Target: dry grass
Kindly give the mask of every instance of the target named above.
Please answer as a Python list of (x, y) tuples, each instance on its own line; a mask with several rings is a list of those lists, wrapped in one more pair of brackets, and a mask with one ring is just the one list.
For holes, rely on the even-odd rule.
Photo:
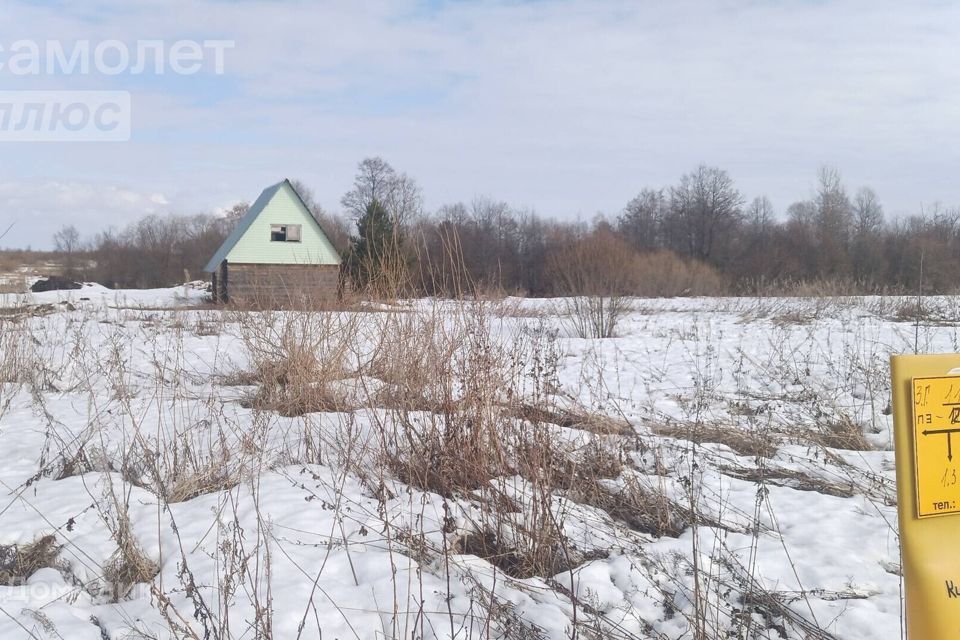
[(113, 600), (117, 601), (126, 597), (135, 584), (151, 582), (159, 573), (159, 566), (152, 560), (144, 554), (132, 532), (127, 513), (122, 513), (119, 517), (114, 533), (114, 539), (117, 545), (117, 549), (109, 560), (107, 565), (104, 569), (104, 576), (109, 583)]
[(508, 473), (511, 468), (507, 440), (515, 428), (499, 409), (500, 403), (512, 394), (516, 361), (493, 338), (483, 302), (461, 308), (461, 313), (445, 318), (438, 309), (401, 316), (381, 316), (376, 329), (379, 339), (364, 370), (389, 386), (377, 392), (376, 400), (387, 400), (391, 408), (389, 422), (380, 425), (385, 437), (383, 449), (389, 466), (402, 479), (415, 486), (445, 495), (476, 489), (494, 477)]
[(385, 453), (385, 464), (403, 483), (447, 497), (461, 495), (485, 486), (492, 478), (510, 473), (503, 446), (497, 436), (497, 425), (489, 420), (494, 416), (471, 416), (456, 412), (444, 416), (430, 415), (431, 423), (424, 429), (408, 424), (401, 424), (401, 437), (403, 442), (400, 446)]
[[(134, 584), (154, 582), (153, 591), (172, 627), (186, 619), (204, 627), (192, 637), (232, 637), (228, 597), (221, 606), (211, 592), (243, 594), (253, 602), (249, 622), (263, 639), (271, 638), (270, 555), (279, 548), (269, 514), (244, 512), (241, 529), (237, 496), (253, 490), (262, 473), (318, 462), (338, 477), (303, 508), (336, 510), (338, 519), (364, 518), (369, 529), (353, 541), (326, 530), (331, 547), (351, 553), (351, 545), (386, 545), (396, 566), (416, 560), (424, 571), (446, 572), (447, 581), (466, 580), (478, 563), (457, 563), (451, 556), (470, 553), (485, 560), (508, 579), (540, 577), (558, 600), (585, 617), (570, 623), (578, 637), (630, 637), (611, 632), (610, 622), (561, 579), (586, 561), (604, 554), (602, 536), (611, 535), (646, 571), (643, 540), (663, 536), (697, 540), (697, 527), (744, 532), (762, 529), (759, 515), (754, 523), (684, 468), (708, 469), (717, 462), (707, 449), (655, 438), (657, 450), (647, 449), (627, 421), (579, 408), (563, 391), (558, 379), (561, 351), (541, 318), (504, 314), (496, 301), (411, 304), (401, 311), (360, 314), (341, 309), (269, 311), (226, 310), (225, 318), (157, 315), (149, 329), (138, 323), (136, 330), (196, 342), (196, 337), (237, 332), (244, 348), (242, 368), (220, 378), (220, 383), (257, 387), (245, 402), (257, 411), (243, 411), (184, 371), (185, 360), (162, 361), (168, 354), (158, 355), (145, 376), (103, 356), (129, 349), (123, 323), (94, 328), (114, 336), (114, 342), (90, 354), (85, 376), (99, 383), (84, 390), (99, 403), (105, 386), (110, 398), (94, 409), (102, 450), (85, 441), (61, 447), (60, 477), (97, 471), (114, 494), (100, 506), (117, 548), (104, 570), (113, 599), (128, 597)], [(130, 505), (139, 500), (131, 485), (149, 490), (165, 515), (169, 505), (213, 493), (224, 497), (214, 526), (226, 544), (215, 576), (191, 575), (191, 550), (163, 548), (163, 563), (176, 562), (182, 583), (172, 588), (190, 598), (174, 604), (163, 594), (171, 589), (155, 578), (159, 568), (132, 534)], [(733, 405), (716, 402), (720, 416), (728, 408), (753, 429), (723, 424), (715, 414), (678, 423), (649, 425), (652, 433), (663, 438), (724, 445), (742, 456), (770, 458), (784, 437), (825, 447), (863, 448), (865, 441), (854, 421), (825, 419), (836, 398), (814, 398), (804, 390), (792, 402), (824, 428), (786, 432), (780, 422), (765, 430), (754, 424), (772, 413), (754, 411), (745, 392)], [(811, 474), (775, 469), (762, 472), (739, 468), (718, 470), (745, 481), (848, 497), (856, 488)], [(1, 336), (0, 372), (36, 369), (27, 344), (33, 334), (25, 330), (7, 344)], [(691, 550), (691, 557), (713, 560), (706, 571), (725, 572), (731, 555), (721, 548)], [(696, 596), (720, 612), (742, 595), (735, 590)], [(680, 583), (703, 574), (705, 565), (689, 567), (671, 577)], [(669, 604), (672, 615), (688, 615), (692, 597)], [(144, 419), (143, 406), (157, 407), (162, 425)], [(498, 602), (492, 589), (477, 594), (475, 602)], [(362, 499), (343, 489), (350, 482), (364, 487)], [(430, 500), (450, 511), (433, 520)], [(131, 439), (114, 446), (117, 424)], [(705, 404), (724, 397), (704, 386)], [(600, 535), (579, 535), (595, 521)], [(328, 482), (318, 474), (301, 486)], [(277, 414), (303, 417), (299, 420), (276, 420)], [(690, 500), (689, 486), (704, 492)]]
[(665, 492), (643, 484), (635, 477), (627, 477), (622, 486), (606, 483), (595, 477), (583, 477), (571, 489), (570, 494), (577, 501), (600, 509), (635, 531), (658, 537), (678, 537), (690, 526), (691, 520), (688, 511), (669, 498)]
[(624, 443), (615, 438), (594, 437), (589, 445), (578, 451), (565, 451), (552, 447), (548, 452), (550, 459), (546, 460), (542, 454), (529, 456), (525, 467), (518, 470), (524, 477), (531, 478), (546, 476), (554, 490), (561, 491), (575, 502), (600, 509), (632, 530), (657, 537), (665, 536), (678, 537), (690, 524), (689, 514), (671, 499), (662, 488), (652, 486), (647, 480), (626, 471), (623, 461)]
[(945, 326), (955, 326), (960, 323), (960, 308), (953, 297), (938, 297), (923, 297), (918, 301), (916, 297), (906, 297), (887, 300), (883, 298), (874, 303), (874, 312), (883, 317), (899, 322), (919, 323), (924, 325)]
[(595, 412), (537, 406), (527, 403), (519, 403), (514, 409), (515, 417), (529, 422), (554, 424), (562, 427), (582, 430), (602, 435), (633, 435), (634, 431), (626, 421)]
[(273, 311), (253, 312), (233, 311), (230, 316), (237, 325), (250, 358), (251, 371), (244, 376), (233, 376), (234, 381), (245, 379), (258, 383), (259, 389), (248, 401), (249, 406), (262, 410), (275, 411), (285, 416), (298, 416), (314, 412), (343, 410), (348, 408), (332, 387), (334, 382), (349, 376), (348, 362), (358, 327), (358, 316), (339, 311), (325, 312), (298, 311), (285, 313)]
[(548, 553), (525, 551), (511, 544), (492, 530), (486, 529), (479, 532), (471, 532), (460, 536), (455, 539), (451, 549), (453, 553), (474, 555), (488, 561), (509, 576), (522, 579), (534, 577), (550, 577), (570, 570), (584, 561), (584, 556), (578, 552), (566, 553), (558, 546), (553, 545), (538, 547)]
[(255, 386), (259, 383), (260, 379), (258, 372), (242, 369), (238, 369), (231, 372), (220, 375), (218, 379), (219, 383), (224, 386)]
[(691, 441), (698, 444), (709, 443), (721, 444), (728, 447), (740, 455), (756, 457), (771, 457), (777, 453), (778, 443), (773, 434), (748, 431), (734, 426), (702, 423), (691, 425), (679, 423), (667, 424), (649, 423), (648, 427), (653, 434), (666, 437)]
[(17, 586), (22, 584), (37, 571), (43, 568), (57, 568), (60, 548), (54, 535), (46, 535), (26, 544), (0, 546), (0, 585), (11, 586)]
[(62, 271), (63, 255), (55, 252), (47, 252), (24, 250), (0, 250), (0, 293), (21, 293), (27, 290), (30, 279), (43, 275), (48, 275)]
[(784, 469), (767, 468), (743, 469), (728, 467), (723, 467), (719, 470), (725, 475), (749, 482), (762, 483), (804, 491), (811, 491), (832, 496), (846, 498), (853, 497), (856, 493), (856, 488), (852, 483), (832, 481), (799, 471)]
[(229, 490), (238, 484), (239, 479), (230, 465), (224, 464), (201, 471), (185, 474), (173, 481), (171, 486), (167, 491), (165, 497), (166, 502), (171, 504), (186, 501), (198, 496)]
[(836, 420), (819, 425), (817, 429), (804, 429), (797, 440), (802, 443), (811, 443), (823, 447), (837, 449), (860, 451), (868, 451), (874, 448), (866, 438), (861, 427), (845, 416), (841, 416)]

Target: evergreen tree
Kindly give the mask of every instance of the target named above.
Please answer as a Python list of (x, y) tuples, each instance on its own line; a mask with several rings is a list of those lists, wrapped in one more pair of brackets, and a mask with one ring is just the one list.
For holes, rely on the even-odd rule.
[(398, 269), (401, 265), (399, 238), (388, 211), (379, 200), (373, 199), (367, 206), (363, 214), (357, 221), (357, 236), (353, 239), (348, 258), (348, 266), (356, 288), (360, 290), (376, 289), (381, 293), (396, 293)]

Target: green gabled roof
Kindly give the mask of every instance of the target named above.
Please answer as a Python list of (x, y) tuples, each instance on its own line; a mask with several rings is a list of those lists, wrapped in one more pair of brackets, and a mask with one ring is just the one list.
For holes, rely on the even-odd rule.
[(289, 179), (285, 179), (265, 189), (251, 206), (248, 211), (240, 220), (204, 268), (204, 271), (211, 273), (216, 271), (219, 266), (244, 235), (253, 223), (275, 196), (284, 186), (288, 186), (306, 212), (308, 217), (313, 223), (325, 239), (330, 240)]

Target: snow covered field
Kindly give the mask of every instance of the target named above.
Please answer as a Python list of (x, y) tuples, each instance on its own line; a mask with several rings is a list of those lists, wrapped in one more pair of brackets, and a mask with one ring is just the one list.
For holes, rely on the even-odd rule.
[(927, 299), (919, 328), (910, 320), (915, 301), (895, 298), (635, 300), (613, 339), (582, 339), (572, 333), (563, 301), (510, 299), (477, 303), (422, 301), (319, 313), (226, 311), (183, 306), (200, 302), (203, 293), (189, 286), (145, 293), (86, 289), (5, 298), (0, 324), (0, 638), (899, 638), (901, 633), (899, 565), (887, 358), (892, 353), (958, 351), (960, 310), (950, 298)]

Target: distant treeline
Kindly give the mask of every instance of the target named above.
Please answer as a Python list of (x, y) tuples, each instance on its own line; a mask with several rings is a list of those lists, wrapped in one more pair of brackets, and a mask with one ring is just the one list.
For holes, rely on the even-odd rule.
[[(776, 294), (804, 285), (830, 286), (830, 291), (847, 293), (916, 292), (921, 283), (924, 293), (954, 293), (960, 272), (960, 210), (935, 207), (921, 214), (887, 220), (877, 194), (868, 186), (849, 191), (836, 170), (825, 168), (818, 173), (815, 193), (778, 214), (765, 196), (748, 201), (723, 169), (703, 165), (682, 177), (675, 185), (641, 190), (615, 217), (599, 216), (590, 223), (560, 222), (488, 197), (442, 206), (436, 212), (424, 213), (419, 185), (378, 157), (361, 161), (353, 188), (343, 198), (340, 216), (323, 211), (303, 183), (295, 185), (345, 259), (346, 270), (356, 288), (376, 288), (391, 294), (450, 294), (494, 290), (538, 296), (571, 293), (611, 292), (644, 295)], [(109, 230), (83, 240), (72, 226), (62, 229), (54, 239), (69, 273), (113, 287), (162, 287), (204, 277), (201, 269), (248, 206), (241, 202), (225, 215), (151, 215), (120, 230)]]

